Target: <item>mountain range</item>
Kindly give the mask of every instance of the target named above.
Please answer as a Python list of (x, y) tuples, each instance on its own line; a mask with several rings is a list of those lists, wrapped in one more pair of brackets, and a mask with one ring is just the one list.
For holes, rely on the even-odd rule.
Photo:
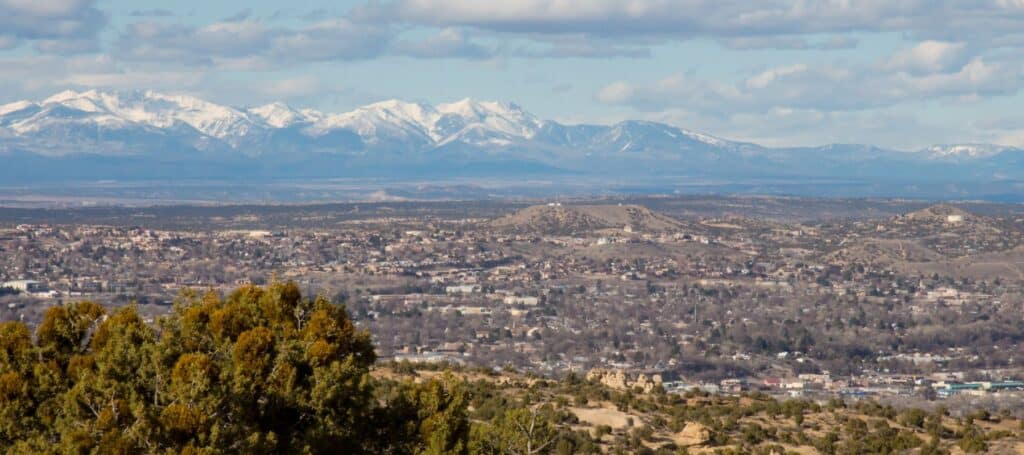
[(1024, 175), (1024, 154), (1020, 149), (987, 144), (938, 145), (910, 152), (857, 144), (835, 144), (817, 147), (774, 148), (724, 139), (660, 123), (627, 120), (613, 125), (570, 125), (538, 118), (516, 104), (465, 100), (437, 105), (391, 100), (370, 104), (345, 113), (329, 113), (277, 103), (247, 108), (220, 105), (194, 97), (145, 91), (92, 91), (65, 91), (40, 101), (20, 101), (0, 106), (0, 156), (7, 164), (0, 168), (0, 181), (13, 183), (70, 180), (208, 178), (221, 180), (262, 178), (297, 179), (353, 177), (398, 178), (577, 176), (632, 178), (681, 178), (708, 181), (752, 181), (804, 179), (907, 183), (1020, 181)]

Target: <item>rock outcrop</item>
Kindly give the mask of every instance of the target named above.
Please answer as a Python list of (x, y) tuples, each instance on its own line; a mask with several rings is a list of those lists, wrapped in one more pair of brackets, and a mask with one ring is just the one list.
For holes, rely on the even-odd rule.
[(661, 387), (662, 379), (660, 375), (654, 375), (638, 374), (635, 378), (631, 378), (627, 373), (621, 370), (613, 370), (595, 369), (587, 372), (586, 379), (590, 381), (594, 381), (613, 389), (622, 390), (631, 390), (639, 387), (644, 393), (649, 393), (657, 387)]
[(680, 447), (687, 447), (705, 445), (710, 439), (710, 430), (705, 426), (696, 422), (689, 422), (683, 429), (672, 438)]

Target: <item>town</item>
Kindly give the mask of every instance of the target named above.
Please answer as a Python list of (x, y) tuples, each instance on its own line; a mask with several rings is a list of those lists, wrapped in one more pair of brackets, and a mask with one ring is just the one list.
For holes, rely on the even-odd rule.
[(721, 394), (760, 391), (780, 397), (868, 397), (891, 400), (992, 400), (1007, 396), (1024, 397), (1020, 354), (1024, 330), (1024, 214), (987, 206), (983, 214), (953, 205), (916, 205), (896, 214), (854, 214), (794, 220), (742, 212), (729, 214), (667, 209), (663, 201), (550, 201), (504, 208), (402, 212), (378, 208), (343, 220), (313, 213), (303, 220), (263, 223), (257, 210), (224, 223), (197, 223), (191, 230), (131, 216), (122, 222), (11, 221), (0, 226), (0, 318), (35, 324), (48, 306), (89, 299), (110, 307), (135, 304), (150, 324), (169, 311), (182, 293), (226, 293), (242, 285), (294, 280), (305, 292), (345, 304), (355, 321), (372, 332), (379, 358), (399, 363), (442, 363), (513, 369), (543, 376), (586, 375), (614, 388), (683, 392), (694, 389)]

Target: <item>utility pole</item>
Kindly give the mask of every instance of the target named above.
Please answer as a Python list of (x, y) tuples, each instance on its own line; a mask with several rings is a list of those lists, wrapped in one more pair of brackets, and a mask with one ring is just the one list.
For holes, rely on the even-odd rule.
[(698, 319), (698, 306), (700, 301), (700, 297), (698, 297), (695, 301), (694, 305), (693, 316), (693, 321), (696, 326)]

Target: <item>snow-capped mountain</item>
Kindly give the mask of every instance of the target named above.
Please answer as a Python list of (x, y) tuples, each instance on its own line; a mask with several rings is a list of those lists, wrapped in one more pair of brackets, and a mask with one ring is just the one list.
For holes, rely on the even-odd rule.
[(388, 100), (337, 113), (295, 108), (279, 102), (253, 107), (229, 107), (190, 96), (164, 94), (151, 91), (91, 91), (65, 91), (39, 101), (20, 101), (0, 106), (0, 156), (8, 166), (0, 166), (0, 181), (46, 178), (102, 179), (107, 178), (148, 178), (189, 172), (213, 177), (245, 175), (289, 178), (355, 176), (551, 173), (607, 175), (676, 175), (712, 179), (823, 177), (909, 179), (908, 166), (921, 178), (1020, 179), (1024, 172), (1021, 150), (985, 144), (941, 145), (910, 153), (857, 144), (802, 148), (771, 148), (728, 140), (659, 123), (629, 120), (612, 125), (571, 125), (540, 119), (515, 104), (466, 99), (438, 105)]
[[(455, 143), (479, 146), (505, 146), (538, 140), (545, 143), (542, 132), (565, 129), (562, 125), (539, 119), (515, 104), (476, 101), (469, 99), (434, 106), (397, 100), (382, 101), (342, 113), (326, 113), (307, 109), (299, 110), (282, 103), (274, 103), (251, 108), (239, 108), (220, 105), (189, 96), (162, 94), (150, 91), (106, 92), (91, 90), (83, 92), (65, 91), (38, 102), (22, 101), (0, 106), (0, 126), (16, 137), (44, 139), (55, 136), (70, 140), (78, 132), (83, 144), (67, 143), (64, 150), (47, 150), (48, 154), (72, 153), (77, 150), (104, 153), (102, 142), (107, 139), (120, 143), (125, 131), (147, 132), (158, 135), (175, 130), (194, 130), (193, 134), (206, 139), (197, 143), (198, 148), (212, 148), (216, 145), (225, 145), (230, 148), (260, 148), (259, 141), (281, 129), (297, 129), (310, 140), (341, 130), (356, 134), (365, 146), (408, 147), (428, 149)], [(609, 128), (600, 128), (605, 140), (615, 142), (633, 134), (645, 135), (657, 128), (655, 140), (661, 142), (682, 138), (714, 146), (726, 146), (728, 141), (668, 126), (643, 122), (628, 122)], [(594, 140), (598, 131), (574, 131), (584, 136), (568, 142), (582, 145)], [(146, 143), (134, 144), (140, 153), (146, 153)], [(11, 150), (10, 143), (2, 147)], [(626, 150), (632, 146), (621, 144)]]
[[(64, 150), (46, 150), (48, 154), (72, 153), (77, 145), (88, 151), (103, 153), (102, 141), (122, 142), (125, 131), (147, 131), (156, 135), (176, 129), (192, 129), (197, 136), (206, 136), (206, 149), (220, 142), (231, 148), (259, 146), (246, 138), (264, 139), (278, 130), (299, 127), (302, 134), (310, 138), (322, 137), (338, 130), (353, 132), (367, 145), (427, 147), (463, 140), (480, 144), (504, 144), (516, 139), (529, 139), (535, 135), (542, 122), (515, 105), (467, 100), (435, 106), (391, 100), (368, 105), (349, 112), (335, 114), (295, 109), (282, 103), (274, 103), (247, 109), (219, 105), (189, 96), (166, 95), (150, 91), (108, 92), (92, 90), (84, 92), (65, 91), (39, 102), (20, 101), (0, 107), (0, 126), (16, 137), (43, 139), (47, 136), (71, 139), (76, 133), (81, 136), (82, 144), (68, 143)], [(136, 145), (144, 153), (145, 143)]]
[(323, 116), (320, 112), (310, 110), (302, 111), (294, 109), (286, 104), (279, 102), (276, 102), (249, 109), (248, 113), (254, 116), (272, 128), (286, 128), (296, 124), (315, 122), (321, 120)]
[(164, 129), (173, 127), (177, 124), (185, 124), (206, 135), (217, 138), (224, 138), (245, 136), (253, 130), (254, 123), (247, 112), (205, 101), (194, 97), (177, 95), (166, 95), (150, 91), (120, 92), (103, 92), (92, 90), (84, 92), (63, 91), (37, 104), (42, 107), (60, 106), (86, 113), (94, 120), (108, 120), (117, 125), (133, 123)]
[(426, 146), (438, 146), (454, 142), (463, 142), (481, 145), (506, 145), (516, 140), (527, 140), (533, 138), (543, 123), (516, 105), (493, 102), (481, 102), (465, 99), (457, 102), (432, 106), (424, 104), (390, 100), (371, 104), (346, 113), (321, 115), (313, 120), (309, 130), (314, 135), (338, 129), (346, 129), (355, 132), (368, 144), (400, 144)]
[(1016, 150), (1012, 147), (990, 144), (938, 144), (925, 148), (922, 152), (934, 159), (970, 159), (985, 158), (1001, 154), (1001, 153)]

